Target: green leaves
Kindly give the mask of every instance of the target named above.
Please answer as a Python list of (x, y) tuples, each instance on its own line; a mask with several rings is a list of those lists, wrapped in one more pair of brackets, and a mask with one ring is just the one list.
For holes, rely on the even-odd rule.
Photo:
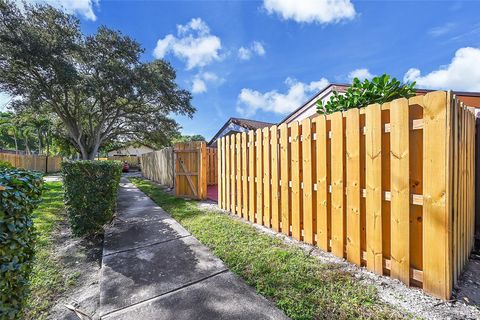
[(0, 319), (21, 319), (23, 303), (28, 292), (28, 279), (34, 255), (34, 245), (35, 237), (32, 219), (32, 212), (38, 204), (43, 188), (42, 174), (33, 172), (8, 168), (0, 166)]
[(122, 164), (117, 161), (75, 161), (75, 162), (62, 162), (62, 173), (65, 191), (65, 204), (73, 233), (78, 236), (83, 235), (91, 235), (102, 231), (104, 224), (111, 220), (116, 209), (116, 202), (118, 186), (121, 174)]
[(402, 84), (398, 79), (392, 78), (388, 74), (384, 74), (378, 77), (374, 77), (371, 81), (366, 79), (362, 82), (357, 78), (354, 79), (351, 85), (343, 95), (334, 90), (332, 97), (326, 103), (322, 103), (322, 101), (317, 101), (317, 112), (321, 114), (328, 114), (340, 111), (345, 111), (352, 108), (358, 108), (365, 107), (371, 104), (377, 103), (381, 104), (400, 98), (409, 98), (416, 95), (415, 82), (406, 84)]

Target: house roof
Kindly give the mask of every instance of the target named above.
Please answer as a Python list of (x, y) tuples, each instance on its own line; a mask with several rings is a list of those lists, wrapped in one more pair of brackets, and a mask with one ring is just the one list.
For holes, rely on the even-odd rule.
[(135, 147), (139, 147), (141, 146), (149, 148), (153, 150), (156, 150), (152, 146), (142, 143), (130, 141), (130, 142), (127, 143), (121, 146), (112, 148), (107, 150), (106, 151), (106, 152), (110, 152), (115, 151), (122, 149), (125, 149), (131, 146)]
[(249, 130), (254, 130), (265, 127), (274, 125), (274, 123), (272, 123), (260, 121), (248, 119), (238, 118), (231, 117), (221, 128), (213, 137), (209, 142), (208, 145), (211, 145), (218, 137), (228, 126), (228, 125), (232, 123), (240, 126), (245, 128)]
[(315, 100), (318, 100), (332, 91), (343, 92), (345, 92), (349, 86), (348, 84), (343, 84), (334, 83), (330, 84), (314, 95), (303, 104), (285, 117), (285, 118), (280, 121), (279, 124), (283, 123), (296, 116), (302, 113), (307, 109), (309, 108), (311, 103)]
[[(324, 96), (333, 91), (342, 92), (346, 92), (346, 91), (350, 85), (348, 84), (344, 84), (332, 83), (314, 95), (303, 104), (292, 112), (279, 122), (279, 124), (286, 122), (295, 118), (311, 107), (312, 102), (316, 101), (320, 99)], [(468, 105), (473, 107), (480, 108), (480, 92), (472, 92), (456, 91), (452, 91), (461, 101)], [(417, 94), (424, 94), (439, 90), (421, 89), (416, 89)]]

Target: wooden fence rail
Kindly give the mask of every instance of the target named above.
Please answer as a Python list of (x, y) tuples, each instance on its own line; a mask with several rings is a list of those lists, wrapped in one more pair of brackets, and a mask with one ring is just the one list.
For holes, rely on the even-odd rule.
[(420, 286), (428, 293), (444, 299), (450, 298), (453, 285), (461, 271), (473, 246), (474, 206), (474, 116), (472, 110), (457, 101), (449, 92), (435, 92), (422, 96), (397, 100), (381, 105), (377, 104), (305, 120), (221, 138), (218, 144), (218, 186), (220, 207), (247, 219), (321, 248), (358, 265), (364, 265), (371, 271), (398, 279), (408, 285)]
[(5, 153), (0, 153), (0, 161), (6, 161), (13, 165), (14, 167), (43, 172), (46, 173), (53, 173), (61, 171), (61, 165), (62, 157), (58, 156), (49, 157), (42, 155), (29, 155)]
[(174, 173), (174, 155), (173, 148), (169, 147), (161, 150), (148, 153), (142, 155), (140, 161), (141, 163), (142, 175), (147, 178), (166, 186), (173, 187), (175, 178)]

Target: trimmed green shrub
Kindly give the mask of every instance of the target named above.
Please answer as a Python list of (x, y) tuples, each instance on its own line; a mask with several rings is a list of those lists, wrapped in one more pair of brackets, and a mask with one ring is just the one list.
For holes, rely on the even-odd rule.
[(62, 171), (65, 193), (65, 203), (72, 231), (76, 236), (95, 234), (101, 232), (105, 224), (111, 220), (116, 209), (117, 192), (121, 173), (122, 166), (120, 162), (116, 161), (75, 161), (75, 162), (62, 162)]
[(0, 169), (4, 168), (9, 169), (13, 169), (14, 167), (10, 162), (6, 161), (0, 160)]
[(34, 253), (35, 232), (33, 227), (32, 214), (40, 199), (43, 184), (42, 175), (35, 172), (18, 169), (12, 169), (0, 168), (0, 319), (21, 319), (23, 305), (28, 292), (28, 278), (31, 270)]
[(352, 83), (343, 95), (335, 90), (328, 101), (323, 104), (321, 100), (317, 101), (317, 113), (324, 114), (328, 114), (340, 111), (345, 111), (352, 108), (358, 108), (365, 107), (371, 104), (377, 103), (382, 104), (400, 98), (409, 98), (415, 96), (416, 92), (415, 86), (415, 82), (403, 84), (398, 80), (386, 74), (373, 77), (372, 80), (365, 79), (361, 82), (358, 78), (354, 78)]

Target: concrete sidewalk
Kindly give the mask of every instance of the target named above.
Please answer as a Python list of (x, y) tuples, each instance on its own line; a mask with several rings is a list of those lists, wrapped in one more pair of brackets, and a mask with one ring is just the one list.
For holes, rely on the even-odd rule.
[(148, 197), (124, 178), (122, 178), (118, 202), (118, 214), (113, 226), (106, 230), (102, 263), (102, 269), (100, 291), (100, 314), (102, 319), (179, 319), (288, 319), (283, 313), (227, 269), (225, 265), (178, 223)]

